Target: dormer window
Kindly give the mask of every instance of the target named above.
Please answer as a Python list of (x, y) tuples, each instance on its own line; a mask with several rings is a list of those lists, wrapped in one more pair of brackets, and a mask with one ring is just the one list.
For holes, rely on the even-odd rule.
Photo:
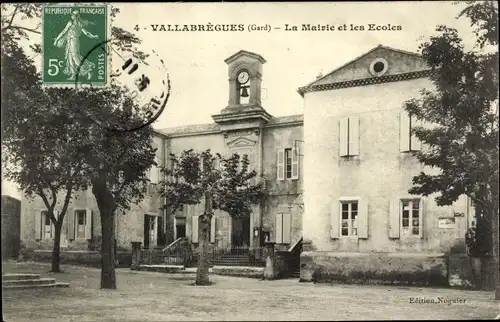
[(371, 64), (369, 69), (371, 74), (374, 76), (381, 76), (386, 73), (388, 68), (388, 64), (386, 60), (382, 58), (378, 58), (374, 60), (373, 60)]

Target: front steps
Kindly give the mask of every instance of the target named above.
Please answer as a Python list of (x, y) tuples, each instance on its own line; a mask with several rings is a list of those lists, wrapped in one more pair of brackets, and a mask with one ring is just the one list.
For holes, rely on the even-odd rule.
[(24, 274), (2, 274), (2, 289), (33, 289), (48, 288), (69, 287), (69, 283), (58, 282), (53, 278), (41, 278), (39, 274), (31, 274), (28, 273)]

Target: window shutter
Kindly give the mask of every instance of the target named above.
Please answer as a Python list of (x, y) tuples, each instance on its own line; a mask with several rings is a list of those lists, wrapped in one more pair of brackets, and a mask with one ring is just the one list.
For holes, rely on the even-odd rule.
[(212, 215), (211, 221), (210, 234), (210, 241), (211, 243), (215, 243), (216, 231), (216, 219), (215, 215)]
[(360, 200), (359, 200), (358, 223), (358, 228), (357, 230), (358, 234), (358, 238), (368, 239), (368, 225), (369, 221), (368, 204), (366, 200), (362, 199)]
[(341, 119), (339, 125), (339, 150), (340, 156), (347, 156), (348, 154), (348, 118), (346, 117)]
[(283, 243), (283, 214), (277, 214), (276, 216), (275, 235), (276, 233), (275, 239), (275, 243), (279, 244)]
[[(410, 148), (412, 151), (416, 151), (421, 150), (422, 146), (421, 142), (415, 135), (410, 133), (411, 135), (410, 144)], [(422, 122), (414, 119), (410, 117), (410, 131), (412, 131), (414, 127), (421, 126), (422, 124)]]
[(420, 238), (422, 238), (424, 237), (423, 230), (425, 213), (425, 202), (424, 198), (421, 198), (419, 202), (419, 234)]
[(291, 243), (291, 214), (289, 213), (284, 213), (282, 216), (283, 220), (282, 225), (282, 240), (283, 244), (287, 244)]
[(474, 222), (476, 221), (475, 216), (475, 208), (472, 199), (469, 197), (467, 197), (467, 202), (468, 220), (468, 228), (472, 227), (472, 222)]
[(213, 167), (214, 170), (220, 170), (221, 168), (221, 163), (218, 157), (216, 155), (215, 157)]
[(35, 214), (35, 239), (37, 240), (41, 240), (42, 238), (42, 223), (43, 215), (42, 211), (36, 211)]
[(75, 215), (75, 211), (71, 211), (67, 213), (66, 227), (67, 231), (67, 236), (68, 240), (74, 240), (75, 238), (75, 226), (74, 222)]
[(292, 179), (297, 180), (298, 180), (299, 176), (299, 148), (293, 148), (292, 151)]
[(349, 141), (349, 146), (348, 151), (350, 156), (359, 155), (359, 140), (360, 142), (359, 133), (359, 126), (360, 126), (359, 122), (359, 117), (350, 117), (349, 120), (349, 135), (348, 133)]
[(410, 118), (407, 112), (405, 111), (404, 111), (400, 113), (400, 152), (406, 152), (410, 150)]
[(85, 239), (91, 239), (92, 237), (92, 210), (88, 208), (86, 210), (85, 233)]
[(338, 202), (334, 202), (334, 204), (331, 208), (330, 219), (330, 227), (331, 225), (330, 234), (331, 238), (338, 239), (340, 236), (340, 216), (339, 218), (341, 204)]
[(389, 210), (389, 238), (399, 238), (400, 236), (400, 201), (401, 200), (397, 199), (395, 200), (391, 200)]
[(280, 181), (284, 180), (285, 164), (285, 150), (283, 149), (278, 149), (277, 152), (277, 180)]
[(159, 173), (159, 167), (152, 165), (150, 172), (150, 182), (154, 184), (158, 183)]
[(199, 216), (195, 215), (196, 216), (192, 216), (192, 235), (191, 242), (194, 243), (198, 243), (199, 223)]

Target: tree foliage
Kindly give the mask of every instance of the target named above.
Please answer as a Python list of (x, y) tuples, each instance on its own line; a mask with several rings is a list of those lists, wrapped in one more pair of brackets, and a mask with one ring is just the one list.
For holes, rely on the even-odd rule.
[[(127, 91), (120, 87), (67, 89), (55, 88), (43, 89), (32, 58), (28, 58), (21, 45), (22, 41), (29, 45), (35, 53), (39, 53), (40, 45), (29, 36), (40, 34), (42, 4), (12, 4), (2, 6), (1, 30), (2, 35), (2, 94), (3, 160), (7, 165), (7, 177), (17, 183), (28, 196), (38, 195), (45, 203), (56, 229), (56, 237), (54, 241), (54, 257), (58, 267), (59, 238), (64, 215), (73, 192), (91, 187), (99, 208), (103, 239), (101, 252), (102, 258), (101, 288), (116, 288), (114, 265), (114, 217), (117, 210), (126, 211), (133, 202), (138, 203), (144, 196), (148, 180), (146, 172), (154, 163), (155, 150), (152, 146), (152, 128), (148, 126), (136, 131), (110, 131), (118, 124), (142, 124), (145, 112), (131, 99)], [(119, 27), (112, 27), (113, 42), (118, 51), (131, 52), (142, 61), (148, 56), (132, 46), (142, 43), (139, 38)], [(58, 217), (54, 217), (54, 208), (59, 199), (59, 193), (64, 194), (64, 206)], [(119, 12), (119, 8), (111, 8), (111, 16), (115, 17)], [(137, 113), (128, 113), (131, 109)]]
[(171, 179), (165, 182), (163, 193), (169, 206), (173, 210), (182, 209), (184, 205), (200, 204), (204, 199), (206, 192), (210, 192), (212, 196), (213, 210), (219, 209), (235, 217), (249, 215), (251, 211), (251, 204), (257, 203), (261, 195), (262, 183), (256, 181), (257, 173), (249, 170), (249, 160), (247, 155), (232, 154), (229, 158), (225, 158), (218, 154), (213, 155), (209, 150), (199, 153), (191, 149), (182, 152), (179, 157), (173, 154), (170, 155), (173, 168), (164, 170)]
[(262, 193), (262, 182), (257, 181), (257, 173), (249, 170), (249, 160), (247, 155), (232, 154), (229, 158), (223, 157), (219, 154), (213, 155), (210, 150), (198, 153), (191, 149), (183, 151), (179, 157), (171, 153), (171, 168), (162, 170), (167, 174), (167, 180), (162, 183), (162, 194), (166, 199), (166, 207), (170, 207), (173, 212), (184, 207), (185, 205), (204, 204), (204, 212), (199, 215), (200, 231), (199, 238), (200, 242), (198, 254), (198, 267), (196, 279), (196, 285), (206, 285), (210, 283), (208, 276), (208, 233), (214, 209), (224, 211), (234, 218), (249, 216), (252, 210), (252, 204), (259, 203)]
[(76, 104), (70, 104), (72, 96), (67, 90), (41, 90), (40, 77), (33, 63), (14, 39), (7, 37), (2, 43), (2, 121), (2, 160), (5, 178), (18, 184), (28, 198), (39, 196), (47, 210), (55, 229), (52, 271), (59, 272), (59, 244), (62, 225), (73, 191), (87, 188), (88, 181), (85, 177), (84, 154), (83, 144), (86, 138), (80, 135), (82, 129), (76, 127), (72, 122), (71, 109)]
[[(435, 71), (431, 78), (436, 90), (423, 90), (420, 98), (412, 99), (405, 104), (405, 109), (414, 117), (432, 125), (431, 127), (415, 127), (414, 134), (430, 148), (416, 153), (417, 158), (425, 165), (440, 169), (440, 173), (433, 175), (422, 173), (414, 178), (414, 186), (409, 192), (427, 195), (437, 192), (441, 194), (435, 199), (439, 205), (448, 205), (457, 200), (460, 195), (465, 194), (469, 196), (475, 201), (491, 210), (498, 194), (498, 50), (492, 53), (466, 51), (457, 30), (443, 26), (438, 26), (439, 34), (421, 45), (422, 56)], [(465, 15), (474, 15), (474, 21), (483, 21), (476, 16), (490, 4), (485, 3), (481, 5), (477, 3), (463, 11)], [(481, 46), (487, 41), (494, 44), (497, 38), (486, 32), (478, 41)]]
[(413, 178), (413, 186), (409, 192), (426, 196), (437, 193), (436, 201), (438, 205), (450, 205), (462, 195), (467, 195), (474, 202), (476, 211), (476, 229), (468, 231), (467, 240), (471, 247), (483, 255), (491, 253), (492, 245), (497, 268), (496, 283), (496, 298), (500, 299), (500, 278), (498, 274), (498, 228), (499, 141), (498, 124), (499, 116), (498, 105), (499, 101), (498, 26), (498, 6), (492, 1), (469, 1), (457, 17), (468, 17), (476, 37), (476, 43), (472, 50), (466, 49), (458, 30), (444, 26), (437, 26), (438, 34), (419, 46), (423, 57), (434, 71), (431, 80), (434, 85), (434, 90), (423, 90), (420, 97), (405, 102), (405, 109), (413, 117), (424, 121), (425, 126), (416, 127), (412, 130), (416, 137), (422, 141), (427, 148), (416, 153), (417, 159), (425, 165), (438, 170), (436, 174), (421, 173)]

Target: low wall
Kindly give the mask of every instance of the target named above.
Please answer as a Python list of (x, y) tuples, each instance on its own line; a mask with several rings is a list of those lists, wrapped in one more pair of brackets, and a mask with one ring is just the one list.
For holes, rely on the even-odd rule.
[[(82, 265), (100, 268), (101, 264), (101, 257), (100, 252), (94, 251), (60, 251), (60, 264), (71, 264)], [(43, 262), (50, 262), (52, 258), (52, 251), (46, 250), (35, 250), (31, 252), (24, 259)], [(130, 252), (117, 252), (116, 257), (118, 263), (115, 267), (122, 268), (128, 268), (131, 266), (132, 256)]]
[(323, 252), (302, 252), (301, 259), (300, 280), (306, 282), (328, 282), (362, 284), (386, 284), (442, 286), (448, 285), (448, 263), (446, 254), (396, 253), (345, 253)]
[(242, 277), (257, 278), (261, 279), (264, 274), (264, 267), (250, 267), (228, 266), (213, 266), (212, 269), (212, 273), (216, 275), (221, 275), (238, 277)]

